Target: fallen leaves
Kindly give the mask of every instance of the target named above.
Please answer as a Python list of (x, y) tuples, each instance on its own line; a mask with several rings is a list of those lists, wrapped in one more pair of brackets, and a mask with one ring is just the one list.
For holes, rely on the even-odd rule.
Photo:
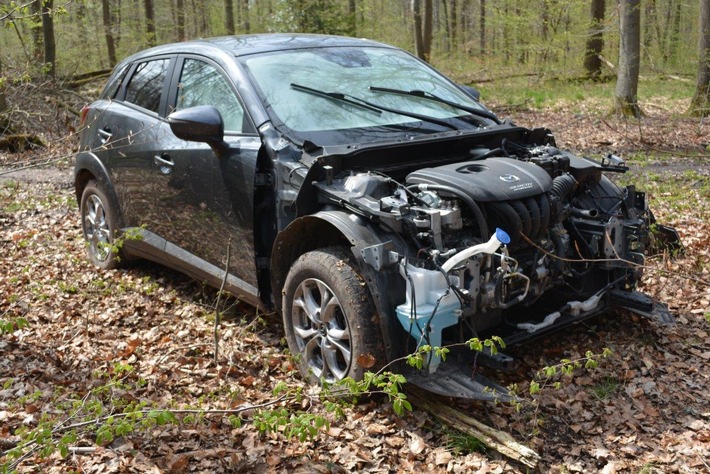
[[(29, 326), (0, 337), (0, 450), (8, 450), (18, 442), (17, 429), (36, 426), (43, 416), (53, 414), (60, 403), (79, 397), (103, 383), (94, 374), (111, 371), (115, 362), (132, 365), (144, 386), (127, 394), (114, 390), (113, 395), (170, 407), (229, 409), (273, 399), (272, 390), (279, 381), (304, 389), (306, 407), (312, 394), (298, 377), (282, 345), (278, 323), (256, 314), (253, 309), (236, 308), (222, 325), (222, 359), (217, 366), (212, 360), (212, 292), (182, 275), (148, 263), (139, 263), (121, 271), (98, 272), (86, 261), (68, 170), (61, 172), (61, 180), (20, 181), (10, 189), (0, 183), (0, 317), (28, 319)], [(626, 314), (609, 314), (534, 345), (511, 350), (522, 363), (513, 381), (523, 384), (538, 368), (610, 346), (615, 354), (595, 371), (564, 380), (559, 391), (545, 390), (538, 395), (539, 406), (518, 412), (505, 405), (461, 404), (461, 409), (488, 424), (514, 433), (542, 453), (541, 470), (567, 472), (638, 472), (648, 464), (663, 472), (700, 472), (710, 455), (709, 329), (710, 288), (701, 282), (710, 279), (710, 215), (702, 185), (691, 196), (690, 211), (679, 213), (667, 203), (676, 193), (653, 187), (649, 195), (658, 220), (678, 227), (688, 252), (677, 260), (661, 257), (649, 261), (642, 288), (669, 304), (679, 324), (669, 329)], [(69, 456), (27, 460), (22, 469), (50, 472), (213, 472), (236, 471), (288, 472), (309, 469), (313, 472), (525, 472), (521, 468), (483, 453), (455, 453), (451, 436), (423, 411), (397, 418), (385, 399), (346, 409), (346, 418), (332, 421), (329, 431), (301, 444), (278, 434), (262, 436), (247, 421), (238, 429), (218, 417), (205, 425), (169, 426), (98, 448), (94, 439), (82, 439), (79, 446), (96, 448)], [(610, 146), (620, 151), (631, 150), (638, 137), (612, 120), (607, 126), (584, 115), (575, 120), (558, 113), (538, 112), (534, 116), (522, 113), (521, 124), (529, 117), (556, 130), (559, 143), (591, 152)], [(675, 146), (672, 142), (694, 145), (691, 129), (670, 121), (674, 133), (654, 119), (644, 123), (644, 146)], [(694, 166), (680, 160), (654, 168), (659, 174), (684, 173)], [(357, 363), (366, 369), (374, 363), (369, 354), (358, 355)], [(611, 379), (618, 387), (604, 387)]]

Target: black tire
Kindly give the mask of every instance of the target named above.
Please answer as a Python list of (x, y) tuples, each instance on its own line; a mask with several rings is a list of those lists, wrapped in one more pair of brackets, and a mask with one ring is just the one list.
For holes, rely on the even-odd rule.
[(117, 268), (125, 261), (122, 250), (117, 243), (119, 228), (116, 205), (96, 180), (90, 180), (83, 191), (80, 206), (82, 229), (87, 246), (87, 253), (93, 264), (100, 268), (105, 270)]
[(347, 377), (360, 381), (367, 370), (374, 371), (386, 364), (379, 320), (370, 294), (349, 252), (345, 248), (334, 247), (309, 252), (303, 255), (292, 265), (286, 279), (283, 291), (282, 312), (286, 337), (290, 350), (294, 355), (300, 371), (307, 380), (313, 383), (323, 381), (332, 383)]

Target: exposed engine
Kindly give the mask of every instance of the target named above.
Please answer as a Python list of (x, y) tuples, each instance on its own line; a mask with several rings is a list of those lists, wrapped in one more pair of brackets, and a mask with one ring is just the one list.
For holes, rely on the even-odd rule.
[[(318, 187), (332, 200), (404, 237), (408, 249), (395, 251), (382, 244), (363, 250), (364, 260), (377, 269), (396, 264), (407, 289), (395, 311), (404, 330), (420, 345), (438, 346), (484, 333), (495, 327), (521, 339), (553, 325), (564, 314), (590, 314), (602, 309), (601, 301), (612, 295), (626, 305), (644, 305), (632, 291), (640, 277), (645, 253), (651, 241), (650, 224), (653, 219), (642, 194), (631, 186), (621, 189), (601, 173), (605, 171), (626, 171), (624, 164), (613, 156), (600, 164), (548, 146), (527, 147), (515, 146), (515, 155), (498, 150), (478, 149), (471, 152), (472, 159), (435, 167), (418, 169), (408, 174), (402, 184), (379, 173), (354, 173), (342, 179), (330, 178)], [(433, 357), (428, 367), (435, 371), (439, 361)]]

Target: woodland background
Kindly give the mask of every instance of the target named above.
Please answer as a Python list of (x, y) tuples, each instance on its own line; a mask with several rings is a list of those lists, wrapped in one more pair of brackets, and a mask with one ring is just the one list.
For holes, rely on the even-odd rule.
[[(101, 0), (14, 0), (0, 4), (0, 46), (0, 95), (5, 81), (16, 81), (40, 71), (53, 77), (72, 78), (109, 69), (122, 57), (151, 45), (209, 36), (280, 31), (337, 34), (372, 38), (411, 50), (462, 82), (474, 83), (498, 77), (523, 76), (600, 79), (611, 73), (616, 77), (616, 112), (640, 115), (637, 102), (638, 74), (660, 74), (697, 82), (690, 113), (707, 114), (710, 71), (710, 0), (657, 0), (359, 0)], [(5, 99), (0, 98), (0, 113), (8, 107)]]

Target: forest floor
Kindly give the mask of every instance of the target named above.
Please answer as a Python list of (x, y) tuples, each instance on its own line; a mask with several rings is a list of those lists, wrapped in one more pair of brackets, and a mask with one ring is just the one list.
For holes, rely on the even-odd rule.
[[(21, 472), (482, 472), (486, 473), (527, 472), (526, 468), (491, 451), (480, 451), (480, 445), (417, 409), (398, 416), (385, 397), (344, 409), (344, 416), (335, 417), (318, 401), (317, 390), (304, 385), (290, 361), (276, 318), (236, 304), (227, 309), (220, 331), (221, 348), (215, 365), (213, 336), (215, 292), (180, 274), (150, 263), (136, 263), (124, 270), (98, 271), (87, 262), (72, 183), (70, 155), (76, 140), (60, 141), (55, 130), (44, 137), (50, 148), (0, 156), (0, 319), (7, 326), (0, 337), (0, 466), (13, 466), (10, 453), (28, 439), (30, 429), (46, 452), (29, 451), (15, 467)], [(538, 394), (525, 396), (521, 409), (504, 404), (445, 402), (498, 429), (505, 431), (540, 454), (539, 472), (710, 472), (710, 235), (710, 164), (708, 146), (710, 123), (695, 119), (669, 118), (674, 110), (652, 108), (641, 122), (609, 118), (592, 104), (588, 110), (510, 110), (519, 124), (555, 129), (559, 146), (593, 156), (608, 150), (626, 157), (633, 170), (621, 179), (646, 189), (658, 221), (678, 228), (687, 252), (674, 259), (662, 254), (649, 260), (641, 289), (668, 304), (678, 324), (667, 327), (624, 313), (609, 314), (578, 325), (566, 332), (508, 351), (521, 362), (517, 371), (506, 378), (525, 394), (536, 372), (543, 367), (609, 349), (613, 352), (594, 369), (579, 369), (554, 389), (549, 382)], [(284, 384), (292, 391), (303, 390), (300, 400), (283, 400), (270, 407), (324, 415), (331, 423), (307, 440), (290, 439), (285, 429), (262, 434), (257, 427), (264, 420), (251, 411), (242, 413), (242, 426), (235, 426), (223, 411), (278, 401), (273, 391)], [(120, 411), (134, 407), (206, 410), (202, 415), (179, 414), (180, 423), (154, 418), (155, 424), (120, 419)], [(52, 164), (27, 168), (54, 158)]]

